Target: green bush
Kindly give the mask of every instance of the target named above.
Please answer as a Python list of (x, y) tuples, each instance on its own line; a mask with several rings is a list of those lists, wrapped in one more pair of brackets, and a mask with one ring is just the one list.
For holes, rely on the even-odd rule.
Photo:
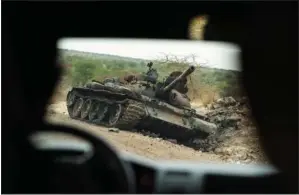
[(81, 86), (87, 83), (88, 81), (94, 77), (94, 73), (96, 68), (95, 64), (89, 63), (78, 63), (73, 66), (72, 77), (72, 84), (75, 86)]

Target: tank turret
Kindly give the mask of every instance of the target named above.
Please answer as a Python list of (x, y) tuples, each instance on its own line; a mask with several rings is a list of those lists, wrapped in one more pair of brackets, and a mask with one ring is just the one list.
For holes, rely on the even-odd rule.
[(190, 100), (186, 94), (188, 90), (187, 85), (186, 87), (187, 82), (186, 78), (192, 73), (194, 72), (195, 68), (195, 66), (191, 66), (183, 72), (176, 71), (171, 74), (170, 74), (164, 83), (158, 83), (156, 93), (156, 97), (165, 101), (175, 106), (180, 107), (191, 107), (190, 102)]
[(195, 68), (195, 66), (190, 66), (189, 68), (185, 70), (182, 74), (177, 77), (170, 83), (166, 86), (164, 86), (161, 90), (165, 93), (169, 91), (175, 87), (177, 83), (184, 79), (192, 73), (194, 72)]

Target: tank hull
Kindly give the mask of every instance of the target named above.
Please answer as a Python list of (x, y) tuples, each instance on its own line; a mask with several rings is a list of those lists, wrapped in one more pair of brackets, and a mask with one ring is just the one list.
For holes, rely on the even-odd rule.
[(159, 135), (164, 138), (175, 139), (179, 141), (186, 141), (195, 138), (199, 139), (207, 137), (208, 135), (216, 133), (217, 129), (216, 125), (205, 121), (203, 116), (198, 114), (193, 110), (189, 108), (178, 108), (158, 99), (148, 97), (134, 92), (124, 87), (115, 88), (115, 86), (106, 86), (99, 84), (97, 86), (78, 88), (74, 88), (67, 93), (67, 103), (68, 113), (71, 118), (109, 127), (114, 127), (126, 130), (131, 130), (136, 129), (149, 131)]

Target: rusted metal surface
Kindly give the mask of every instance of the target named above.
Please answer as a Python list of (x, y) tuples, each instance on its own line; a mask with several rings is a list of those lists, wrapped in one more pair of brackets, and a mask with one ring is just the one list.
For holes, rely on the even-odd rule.
[[(103, 82), (92, 81), (84, 87), (78, 88), (74, 88), (69, 92), (74, 98), (67, 104), (69, 115), (73, 118), (102, 125), (112, 126), (124, 129), (141, 128), (150, 128), (149, 131), (154, 130), (163, 132), (166, 137), (189, 139), (192, 136), (197, 136), (201, 134), (213, 134), (217, 129), (216, 125), (205, 121), (205, 116), (191, 108), (190, 100), (184, 92), (176, 89), (177, 84), (182, 81), (186, 80), (186, 77), (194, 72), (195, 67), (191, 66), (183, 72), (176, 71), (177, 74), (170, 74), (163, 84), (163, 82), (157, 82), (158, 72), (149, 65), (149, 71), (143, 76), (144, 80), (136, 80), (131, 77), (126, 79), (128, 83), (126, 84), (121, 83), (118, 78), (107, 79)], [(79, 114), (80, 109), (74, 107), (79, 100), (84, 102), (89, 101), (91, 115), (87, 113)], [(96, 109), (101, 105), (109, 110), (105, 113), (106, 117), (102, 117), (104, 113)], [(109, 122), (111, 118), (117, 119), (112, 123)], [(115, 116), (115, 108), (120, 108)], [(72, 114), (74, 109), (76, 110), (76, 115)], [(98, 106), (93, 108), (94, 104)], [(87, 116), (93, 116), (88, 118)]]

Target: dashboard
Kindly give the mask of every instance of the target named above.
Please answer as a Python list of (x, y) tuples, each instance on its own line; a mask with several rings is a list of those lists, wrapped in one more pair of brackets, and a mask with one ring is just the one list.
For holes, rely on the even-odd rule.
[[(129, 153), (121, 153), (121, 158), (127, 162), (128, 166), (132, 166), (135, 173), (136, 185), (138, 187), (137, 192), (148, 193), (203, 193), (210, 184), (208, 179), (212, 179), (212, 183), (216, 186), (216, 182), (213, 177), (218, 176), (222, 177), (225, 181), (228, 177), (237, 179), (246, 178), (254, 178), (270, 176), (278, 172), (274, 167), (266, 165), (251, 165), (229, 164), (208, 164), (197, 162), (183, 161), (179, 160), (177, 161), (163, 160), (155, 161)], [(144, 183), (145, 177), (148, 183)], [(232, 184), (232, 186), (237, 185), (237, 183)]]
[[(128, 193), (256, 193), (257, 190), (260, 193), (272, 193), (273, 187), (268, 185), (273, 185), (273, 181), (279, 185), (279, 180), (276, 178), (279, 172), (273, 167), (269, 165), (265, 165), (253, 164), (249, 165), (235, 164), (216, 164), (185, 161), (153, 160), (127, 152), (117, 152), (106, 140), (101, 140), (111, 150), (121, 163), (128, 181)], [(61, 162), (70, 162), (83, 163), (93, 157), (93, 146), (84, 140), (68, 139), (57, 136), (53, 136), (44, 133), (30, 137), (34, 147), (43, 152), (50, 151), (55, 155), (55, 159)], [(111, 161), (107, 164), (112, 165)]]

